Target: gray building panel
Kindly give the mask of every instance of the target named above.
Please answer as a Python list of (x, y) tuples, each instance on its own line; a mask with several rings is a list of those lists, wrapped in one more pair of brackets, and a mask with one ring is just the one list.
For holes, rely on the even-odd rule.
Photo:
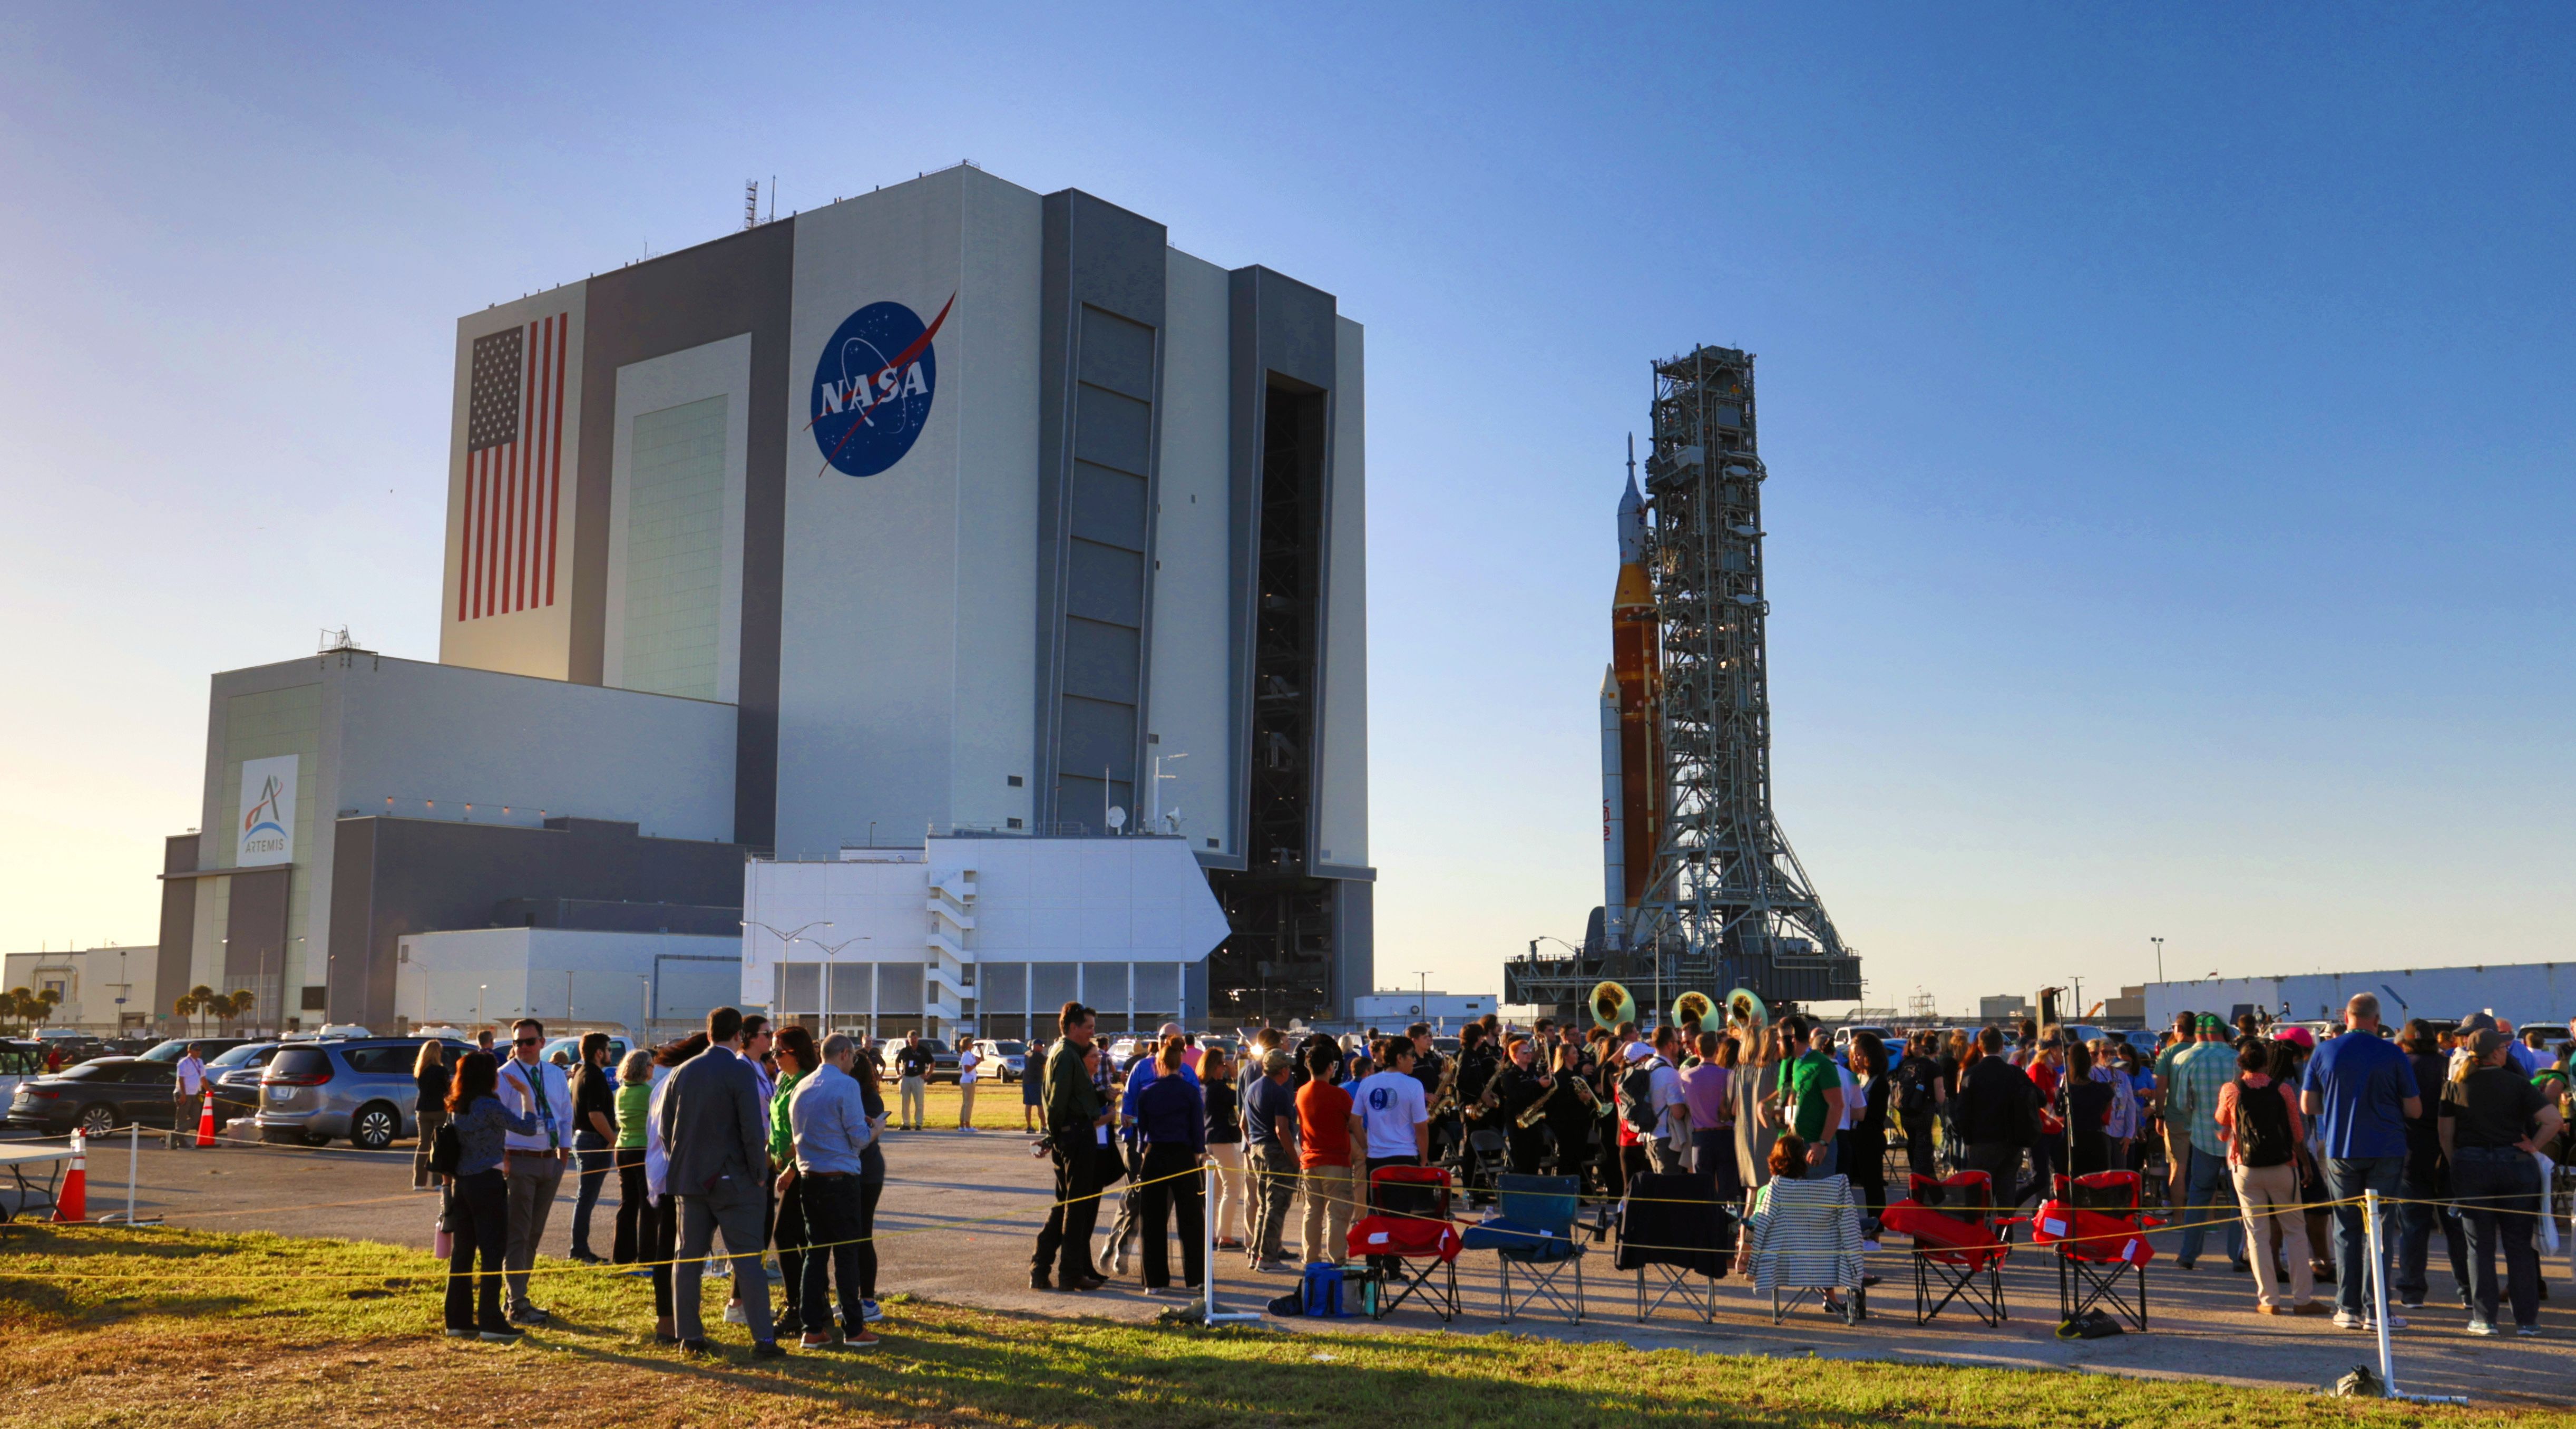
[[(598, 276), (589, 282), (582, 368), (581, 434), (572, 572), (575, 616), (570, 667), (573, 680), (595, 684), (603, 680), (612, 470), (617, 423), (632, 417), (614, 410), (619, 367), (747, 333), (752, 336), (750, 391), (763, 395), (789, 390), (789, 329), (795, 223), (774, 223)], [(755, 414), (747, 432), (734, 838), (755, 847), (770, 847), (775, 833), (786, 434), (780, 425)]]
[(1165, 317), (1166, 233), (1163, 226), (1069, 189), (1044, 200), (1037, 615), (1039, 631), (1034, 803), (1039, 823), (1094, 822), (1111, 803), (1134, 808), (1145, 733), (1161, 330)]
[(329, 910), (333, 947), (327, 1016), (331, 1022), (387, 1026), (393, 1016), (400, 940), (405, 935), (493, 926), (497, 910), (517, 899), (740, 907), (745, 851), (740, 845), (637, 836), (634, 824), (559, 818), (540, 828), (375, 816), (340, 818), (333, 831), (339, 869)]

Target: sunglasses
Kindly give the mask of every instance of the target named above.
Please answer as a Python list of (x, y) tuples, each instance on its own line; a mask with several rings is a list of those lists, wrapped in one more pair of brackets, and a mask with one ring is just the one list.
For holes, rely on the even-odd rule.
[(541, 1045), (543, 1039), (536, 1037), (527, 1037), (516, 1039), (514, 1046), (532, 1046)]

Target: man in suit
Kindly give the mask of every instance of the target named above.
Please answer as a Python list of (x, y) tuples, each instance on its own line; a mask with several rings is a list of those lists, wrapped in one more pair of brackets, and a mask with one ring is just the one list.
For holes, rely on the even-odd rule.
[(720, 1230), (754, 1339), (754, 1358), (773, 1358), (785, 1353), (776, 1341), (761, 1261), (766, 1203), (768, 1140), (756, 1073), (743, 1054), (744, 1019), (737, 1009), (721, 1006), (708, 1015), (709, 1048), (672, 1072), (663, 1093), (658, 1129), (668, 1153), (667, 1185), (678, 1199), (681, 1224), (674, 1288), (676, 1327), (684, 1355), (710, 1354), (701, 1319), (700, 1296), (706, 1258)]

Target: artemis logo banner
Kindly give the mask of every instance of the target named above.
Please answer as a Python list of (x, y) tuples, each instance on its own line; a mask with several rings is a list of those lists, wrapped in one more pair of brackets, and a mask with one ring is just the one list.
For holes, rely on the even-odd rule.
[(242, 766), (240, 806), (235, 866), (248, 867), (292, 862), (298, 756), (286, 755), (245, 761)]
[(859, 478), (886, 472), (907, 454), (929, 419), (938, 380), (934, 340), (954, 302), (954, 294), (927, 325), (907, 306), (890, 300), (864, 306), (844, 320), (820, 354), (814, 381), (809, 426), (826, 467)]

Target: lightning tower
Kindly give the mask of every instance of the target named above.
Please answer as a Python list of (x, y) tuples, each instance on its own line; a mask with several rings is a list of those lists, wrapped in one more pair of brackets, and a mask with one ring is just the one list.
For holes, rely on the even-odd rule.
[(1651, 455), (1648, 460), (1649, 554), (1660, 649), (1661, 821), (1653, 863), (1630, 930), (1632, 976), (1653, 976), (1657, 1002), (1687, 986), (1718, 994), (1745, 985), (1773, 1002), (1856, 999), (1861, 993), (1858, 960), (1844, 945), (1772, 813), (1761, 489), (1767, 476), (1757, 449), (1752, 355), (1737, 349), (1703, 346), (1654, 366)]

